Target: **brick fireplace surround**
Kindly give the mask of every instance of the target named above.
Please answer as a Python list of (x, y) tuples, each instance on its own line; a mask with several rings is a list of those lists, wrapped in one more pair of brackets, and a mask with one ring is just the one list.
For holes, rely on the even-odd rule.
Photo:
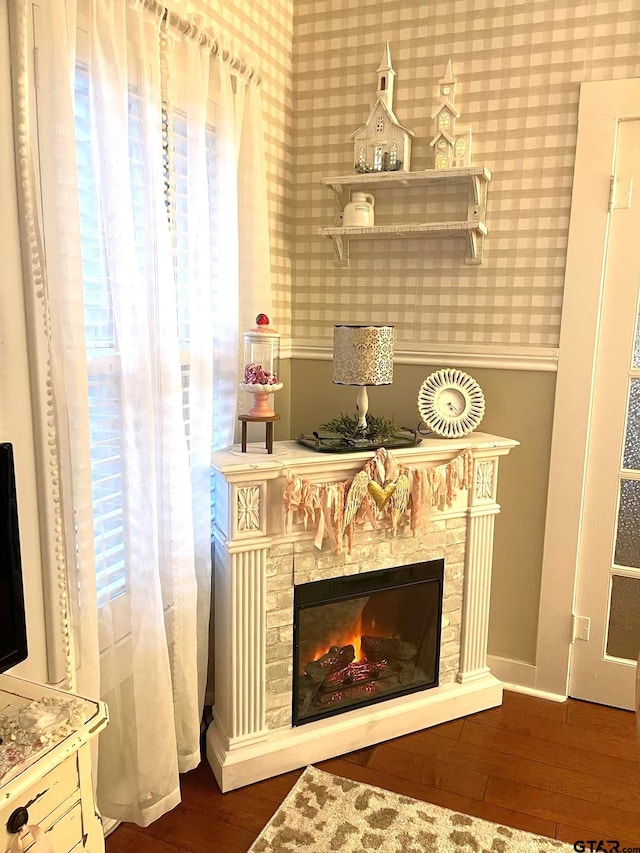
[[(314, 546), (315, 530), (295, 523), (290, 534), (285, 532), (281, 499), (289, 471), (318, 484), (351, 479), (372, 456), (372, 452), (339, 454), (314, 452), (293, 442), (275, 443), (273, 457), (254, 444), (247, 454), (223, 450), (213, 455), (216, 502), (215, 535), (215, 717), (207, 732), (207, 756), (222, 791), (227, 791), (303, 766), (500, 704), (503, 685), (491, 674), (486, 661), (494, 519), (500, 508), (496, 501), (498, 460), (519, 443), (513, 440), (475, 432), (461, 440), (426, 439), (417, 447), (391, 451), (397, 461), (410, 467), (435, 466), (451, 461), (465, 447), (473, 453), (473, 486), (459, 493), (451, 508), (433, 510), (423, 529), (415, 537), (407, 527), (400, 527), (395, 537), (388, 526), (356, 528), (352, 553), (336, 554), (326, 538), (320, 550)], [(445, 560), (444, 591), (439, 686), (298, 726), (292, 727), (293, 585), (440, 558)]]

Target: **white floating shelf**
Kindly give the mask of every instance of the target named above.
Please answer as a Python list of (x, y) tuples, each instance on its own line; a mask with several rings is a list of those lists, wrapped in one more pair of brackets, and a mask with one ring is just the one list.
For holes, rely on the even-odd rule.
[(482, 251), (487, 229), (485, 223), (475, 220), (468, 221), (369, 226), (334, 227), (318, 228), (318, 235), (332, 238), (334, 244), (336, 265), (349, 266), (349, 239), (369, 239), (408, 238), (433, 235), (464, 236), (468, 239), (468, 255), (466, 262), (472, 264), (482, 263)]
[(483, 260), (484, 241), (487, 231), (485, 221), (488, 184), (492, 178), (490, 170), (483, 165), (439, 170), (381, 172), (322, 178), (321, 183), (332, 190), (341, 212), (349, 200), (351, 190), (367, 187), (373, 191), (390, 188), (425, 187), (431, 185), (466, 184), (468, 188), (467, 220), (461, 221), (414, 224), (399, 224), (364, 227), (328, 227), (318, 229), (318, 234), (333, 239), (336, 265), (349, 267), (349, 239), (363, 239), (430, 236), (439, 234), (445, 236), (465, 236), (468, 244), (467, 264), (481, 264)]
[[(405, 172), (401, 171), (365, 173), (334, 177), (322, 178), (321, 183), (333, 190), (340, 208), (344, 210), (344, 205), (348, 201), (345, 190), (362, 187), (395, 188), (419, 187), (434, 184), (469, 183), (473, 186), (477, 204), (482, 201), (482, 194), (480, 185), (491, 181), (492, 175), (489, 169), (484, 166), (472, 166), (442, 170), (432, 169), (428, 170)], [(477, 185), (477, 194), (474, 185)]]

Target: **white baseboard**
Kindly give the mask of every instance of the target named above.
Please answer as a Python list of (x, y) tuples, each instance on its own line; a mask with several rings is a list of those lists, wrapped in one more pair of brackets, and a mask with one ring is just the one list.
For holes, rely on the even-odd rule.
[(492, 674), (506, 685), (515, 685), (525, 688), (534, 688), (536, 668), (534, 665), (521, 661), (494, 655), (487, 655), (487, 662)]
[(525, 694), (533, 697), (555, 702), (562, 703), (566, 701), (568, 697), (564, 695), (552, 693), (533, 688), (526, 687), (515, 684), (503, 683), (504, 690)]
[(121, 821), (105, 817), (102, 817), (102, 821), (105, 838), (117, 828), (121, 823)]
[(535, 687), (536, 677), (536, 666), (525, 662), (498, 656), (488, 655), (487, 662), (493, 675), (503, 682), (504, 689), (555, 702), (565, 702), (568, 696), (540, 690)]

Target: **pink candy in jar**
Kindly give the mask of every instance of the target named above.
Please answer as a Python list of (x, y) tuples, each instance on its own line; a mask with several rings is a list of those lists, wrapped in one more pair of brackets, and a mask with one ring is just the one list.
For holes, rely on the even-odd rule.
[(244, 380), (245, 384), (273, 385), (278, 383), (278, 379), (277, 374), (264, 369), (261, 364), (249, 363), (244, 367)]

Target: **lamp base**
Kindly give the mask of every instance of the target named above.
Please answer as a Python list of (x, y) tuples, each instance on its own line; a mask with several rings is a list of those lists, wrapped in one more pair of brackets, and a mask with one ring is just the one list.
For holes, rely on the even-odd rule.
[(357, 397), (356, 404), (356, 411), (358, 415), (358, 429), (364, 433), (367, 429), (367, 421), (366, 417), (368, 410), (368, 395), (366, 386), (360, 386)]

